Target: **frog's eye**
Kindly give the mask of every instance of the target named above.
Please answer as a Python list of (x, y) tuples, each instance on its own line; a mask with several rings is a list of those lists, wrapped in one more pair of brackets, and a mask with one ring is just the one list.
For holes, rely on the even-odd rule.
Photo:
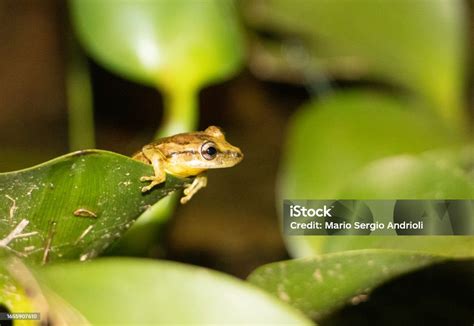
[(203, 144), (201, 148), (201, 154), (203, 158), (207, 160), (211, 160), (215, 158), (217, 154), (217, 150), (215, 144), (212, 142), (207, 142)]

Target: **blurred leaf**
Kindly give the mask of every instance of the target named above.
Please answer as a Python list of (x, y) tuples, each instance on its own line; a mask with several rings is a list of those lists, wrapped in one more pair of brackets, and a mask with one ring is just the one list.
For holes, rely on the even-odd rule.
[(286, 46), (281, 47), (282, 55), (286, 55), (288, 60), (304, 71), (323, 65), (344, 77), (354, 74), (358, 77), (385, 80), (417, 92), (427, 99), (433, 110), (439, 112), (441, 116), (459, 125), (463, 123), (464, 60), (467, 27), (465, 2), (460, 0), (447, 1), (443, 0), (421, 1), (402, 0), (394, 1), (363, 0), (359, 1), (298, 0), (294, 1), (280, 0), (266, 0), (255, 2), (244, 2), (248, 20), (259, 29), (276, 32), (294, 42), (295, 37), (304, 44), (312, 61), (303, 66), (301, 55), (288, 55)]
[(182, 188), (187, 181), (168, 176), (166, 183), (144, 194), (140, 191), (143, 183), (139, 180), (141, 176), (153, 175), (152, 167), (118, 154), (96, 150), (89, 150), (72, 153), (34, 167), (24, 170), (0, 174), (0, 245), (33, 262), (41, 262), (71, 259), (85, 260), (97, 255), (123, 234), (141, 213), (153, 204), (173, 191)]
[[(375, 199), (398, 198), (443, 199), (474, 199), (474, 179), (469, 177), (461, 170), (454, 165), (440, 164), (421, 157), (402, 155), (376, 160), (357, 172), (350, 180), (347, 186), (341, 193), (340, 197), (347, 198), (368, 198)], [(344, 239), (311, 239), (312, 244), (323, 252), (332, 252), (350, 249), (377, 248), (392, 248), (421, 251), (460, 257), (474, 257), (474, 236), (434, 236), (430, 237), (424, 236), (420, 237), (416, 236), (364, 236), (362, 237), (344, 237)], [(463, 231), (472, 235), (472, 222), (470, 226), (465, 225)]]
[(469, 199), (474, 198), (474, 180), (468, 177), (465, 172), (453, 165), (437, 164), (438, 163), (413, 155), (398, 155), (374, 161), (354, 173), (345, 188), (340, 195), (345, 198), (365, 198), (378, 199), (393, 198), (452, 199)]
[[(35, 313), (39, 314), (41, 324), (64, 325), (89, 325), (88, 321), (76, 310), (63, 300), (53, 293), (49, 292), (48, 302), (43, 293), (43, 292), (31, 271), (20, 259), (6, 255), (0, 251), (0, 290), (0, 306), (2, 306), (10, 313)], [(39, 323), (35, 320), (16, 320), (15, 325), (36, 325)]]
[[(452, 165), (442, 166), (433, 158), (420, 159), (413, 155), (437, 148), (457, 148), (462, 142), (462, 138), (448, 129), (439, 121), (414, 103), (379, 94), (361, 91), (335, 94), (321, 101), (308, 104), (296, 114), (290, 126), (283, 165), (280, 171), (279, 199), (299, 199), (303, 198), (326, 199), (461, 199), (472, 198), (472, 185), (467, 174)], [(394, 238), (368, 236), (346, 237), (294, 236), (285, 238), (290, 251), (294, 256), (303, 256), (330, 251), (372, 247), (419, 249), (440, 253), (469, 255), (473, 252), (467, 249), (474, 241), (470, 238), (456, 240), (452, 237)], [(404, 153), (404, 163), (396, 167), (389, 158), (381, 167), (374, 161)]]
[(176, 88), (199, 88), (205, 84), (223, 79), (234, 73), (241, 65), (243, 58), (242, 40), (233, 3), (227, 0), (196, 1), (174, 0), (155, 1), (151, 0), (134, 1), (120, 0), (70, 0), (71, 11), (76, 30), (82, 43), (94, 58), (113, 71), (125, 77), (153, 86), (158, 85), (166, 90)]
[(210, 270), (171, 262), (131, 259), (108, 259), (95, 260), (85, 264), (77, 263), (57, 264), (38, 270), (39, 279), (43, 285), (67, 301), (81, 312), (92, 324), (219, 324), (226, 323), (263, 324), (287, 324), (310, 325), (310, 321), (306, 319), (297, 311), (244, 282)]
[(299, 257), (306, 256), (311, 256), (317, 253), (334, 253), (349, 250), (355, 250), (371, 248), (408, 250), (426, 253), (437, 254), (462, 258), (470, 258), (474, 257), (474, 236), (359, 236), (309, 237), (295, 237), (289, 241), (295, 256)]
[(396, 277), (433, 264), (447, 260), (449, 258), (404, 251), (380, 250), (363, 250), (325, 255), (302, 259), (285, 261), (261, 266), (248, 277), (249, 281), (265, 290), (298, 309), (317, 321), (346, 304), (357, 304), (367, 299), (367, 295), (376, 287)]
[[(0, 247), (0, 306), (5, 307), (8, 311), (13, 312), (38, 312), (35, 306), (23, 288), (12, 276), (9, 269), (10, 265), (7, 262), (8, 256), (3, 251)], [(17, 325), (22, 325), (20, 321)], [(22, 324), (26, 324), (26, 322)]]
[(407, 154), (417, 154), (431, 149), (454, 146), (461, 143), (462, 138), (449, 130), (438, 120), (413, 102), (397, 99), (390, 96), (363, 90), (337, 93), (306, 105), (297, 112), (290, 123), (281, 177), (282, 198), (337, 198), (342, 188), (357, 170), (374, 160), (402, 153)]

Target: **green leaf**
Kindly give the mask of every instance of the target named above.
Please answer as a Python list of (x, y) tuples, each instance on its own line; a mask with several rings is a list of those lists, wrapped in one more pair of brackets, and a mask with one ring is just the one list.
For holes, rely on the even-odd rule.
[[(308, 104), (296, 114), (290, 125), (280, 176), (278, 195), (279, 200), (308, 198), (319, 199), (460, 199), (472, 198), (472, 179), (454, 163), (443, 157), (443, 152), (420, 155), (427, 151), (441, 148), (456, 149), (463, 143), (463, 138), (449, 129), (441, 122), (415, 103), (365, 91), (360, 90), (343, 93), (336, 93), (321, 101)], [(294, 236), (285, 238), (288, 247), (293, 256), (304, 256), (321, 253), (360, 248), (384, 248), (420, 250), (452, 255), (472, 256), (473, 237), (380, 237), (368, 236), (346, 237)]]
[[(446, 1), (442, 0), (420, 1), (403, 0), (393, 1), (366, 0), (360, 1), (329, 1), (325, 0), (307, 1), (268, 0), (256, 3), (248, 2), (248, 19), (257, 27), (281, 33), (284, 37), (289, 35), (301, 40), (308, 50), (316, 67), (324, 66), (331, 72), (345, 77), (384, 80), (414, 91), (421, 95), (429, 102), (430, 108), (458, 126), (465, 123), (463, 107), (465, 50), (467, 25), (465, 2), (460, 0)], [(287, 55), (292, 64), (305, 70), (306, 75), (311, 65), (301, 63), (302, 57)]]
[(113, 71), (125, 77), (153, 86), (159, 86), (166, 90), (177, 89), (197, 89), (205, 84), (223, 79), (232, 74), (241, 66), (243, 58), (243, 45), (236, 14), (232, 1), (224, 0), (198, 1), (172, 0), (155, 1), (151, 0), (133, 1), (101, 0), (70, 0), (71, 12), (75, 28), (82, 43), (94, 58)]
[(141, 176), (153, 175), (152, 167), (121, 155), (99, 150), (87, 150), (72, 153), (28, 169), (0, 174), (0, 246), (32, 262), (42, 262), (73, 259), (85, 260), (96, 256), (122, 235), (143, 212), (153, 204), (170, 193), (183, 187), (189, 181), (168, 176), (166, 183), (146, 193), (140, 192), (144, 183), (139, 181)]
[(68, 302), (86, 317), (92, 324), (208, 324), (239, 323), (250, 324), (289, 324), (308, 325), (312, 323), (295, 310), (245, 282), (217, 272), (202, 268), (170, 262), (132, 259), (119, 259), (103, 258), (86, 263), (72, 263), (51, 265), (37, 271), (38, 278), (41, 284)]
[(439, 262), (446, 261), (446, 257), (423, 254), (406, 251), (378, 250), (362, 250), (325, 255), (309, 258), (285, 261), (261, 266), (249, 276), (248, 280), (258, 286), (298, 309), (317, 321), (346, 304), (356, 304), (364, 300), (373, 289), (381, 284), (401, 275)]

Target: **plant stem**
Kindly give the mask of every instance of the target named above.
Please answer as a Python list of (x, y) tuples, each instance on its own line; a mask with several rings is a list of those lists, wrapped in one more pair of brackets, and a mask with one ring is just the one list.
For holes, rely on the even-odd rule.
[(198, 96), (196, 88), (176, 88), (164, 92), (164, 113), (162, 126), (156, 133), (156, 139), (166, 136), (169, 136), (177, 133), (190, 131), (196, 128), (198, 116)]
[(86, 60), (76, 45), (71, 40), (69, 48), (69, 60), (67, 70), (66, 85), (69, 120), (69, 146), (71, 151), (95, 147), (95, 141), (92, 92), (89, 69)]

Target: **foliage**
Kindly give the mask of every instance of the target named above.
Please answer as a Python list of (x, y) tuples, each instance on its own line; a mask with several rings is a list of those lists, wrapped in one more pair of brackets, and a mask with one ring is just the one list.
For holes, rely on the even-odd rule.
[(163, 1), (144, 0), (139, 2), (107, 0), (98, 1), (92, 0), (70, 0), (71, 15), (80, 40), (91, 55), (106, 67), (128, 79), (156, 87), (163, 91), (166, 97), (166, 118), (159, 135), (168, 135), (193, 129), (196, 124), (197, 113), (196, 96), (199, 89), (207, 84), (225, 79), (234, 74), (241, 67), (243, 58), (243, 48), (240, 31), (232, 1), (220, 0), (191, 2), (183, 0)]
[[(376, 199), (398, 198), (409, 199), (468, 199), (474, 196), (474, 182), (464, 167), (463, 160), (458, 158), (462, 152), (471, 152), (463, 147), (464, 137), (459, 131), (453, 130), (419, 104), (370, 91), (357, 90), (333, 95), (322, 101), (310, 103), (296, 114), (290, 124), (287, 152), (281, 169), (278, 196), (280, 200), (299, 198)], [(343, 250), (369, 248), (385, 248), (415, 250), (462, 256), (472, 256), (473, 237), (429, 236), (420, 237), (360, 236), (352, 237), (292, 236), (286, 238), (289, 249), (294, 256), (303, 256)], [(440, 150), (444, 148), (454, 148), (450, 151)]]
[(249, 281), (255, 284), (302, 311), (313, 319), (319, 320), (343, 305), (349, 303), (356, 304), (365, 300), (373, 288), (395, 277), (435, 263), (447, 260), (446, 257), (423, 254), (405, 251), (379, 250), (362, 250), (358, 251), (350, 251), (269, 264), (260, 267), (249, 276)]
[(211, 270), (171, 262), (116, 258), (105, 258), (86, 264), (71, 263), (52, 266), (39, 271), (38, 276), (44, 286), (66, 300), (84, 314), (85, 318), (94, 324), (112, 323), (117, 324), (152, 324), (189, 323), (198, 324), (233, 323), (282, 323), (306, 325), (311, 323), (296, 310), (283, 304), (265, 293), (241, 281)]
[(29, 169), (0, 174), (0, 236), (2, 247), (34, 263), (43, 263), (61, 260), (87, 260), (98, 255), (125, 232), (140, 215), (144, 211), (161, 198), (178, 189), (182, 189), (187, 181), (169, 177), (164, 185), (144, 194), (140, 190), (143, 185), (139, 178), (144, 175), (153, 175), (152, 167), (118, 154), (96, 150), (87, 150), (69, 154)]
[(465, 56), (465, 45), (467, 25), (463, 0), (450, 1), (448, 5), (444, 0), (422, 1), (399, 0), (395, 1), (379, 1), (371, 0), (338, 2), (325, 0), (305, 1), (270, 0), (261, 3), (247, 2), (248, 19), (252, 25), (260, 29), (274, 32), (291, 42), (289, 35), (300, 40), (308, 54), (310, 62), (306, 65), (298, 65), (296, 61), (301, 60), (301, 56), (288, 56), (288, 60), (301, 69), (317, 69), (323, 76), (328, 72), (340, 78), (365, 79), (379, 81), (404, 89), (410, 90), (412, 95), (426, 101), (430, 110), (442, 117), (455, 128), (464, 123), (463, 89)]
[[(345, 305), (363, 301), (374, 288), (401, 275), (438, 263), (474, 257), (474, 237), (308, 236), (286, 238), (287, 248), (294, 259), (258, 267), (246, 282), (202, 268), (170, 262), (119, 258), (96, 258), (140, 217), (141, 226), (121, 243), (126, 248), (138, 238), (154, 237), (154, 228), (172, 214), (173, 200), (165, 196), (184, 187), (189, 181), (168, 176), (166, 183), (142, 194), (140, 177), (153, 174), (152, 167), (115, 153), (84, 149), (28, 169), (0, 174), (0, 304), (10, 311), (39, 312), (56, 324), (101, 323), (285, 323), (312, 324), (308, 318), (318, 321)], [(290, 122), (277, 187), (277, 200), (305, 198), (326, 199), (473, 199), (472, 146), (467, 138), (463, 100), (465, 19), (461, 0), (446, 5), (444, 0), (383, 2), (372, 0), (343, 2), (270, 0), (262, 2), (240, 2), (247, 26), (280, 34), (282, 40), (255, 39), (271, 55), (284, 56), (284, 62), (304, 75), (300, 82), (313, 89), (331, 78), (361, 79), (383, 84), (384, 88), (368, 87), (328, 91), (297, 109)], [(245, 61), (242, 27), (232, 0), (195, 1), (171, 0), (158, 1), (70, 0), (70, 14), (78, 39), (91, 58), (124, 78), (157, 88), (163, 93), (165, 104), (164, 119), (155, 137), (195, 129), (198, 118), (198, 92), (204, 86), (233, 77)], [(71, 142), (75, 148), (94, 143), (92, 125), (92, 89), (85, 61), (78, 55), (71, 62), (68, 78)]]

